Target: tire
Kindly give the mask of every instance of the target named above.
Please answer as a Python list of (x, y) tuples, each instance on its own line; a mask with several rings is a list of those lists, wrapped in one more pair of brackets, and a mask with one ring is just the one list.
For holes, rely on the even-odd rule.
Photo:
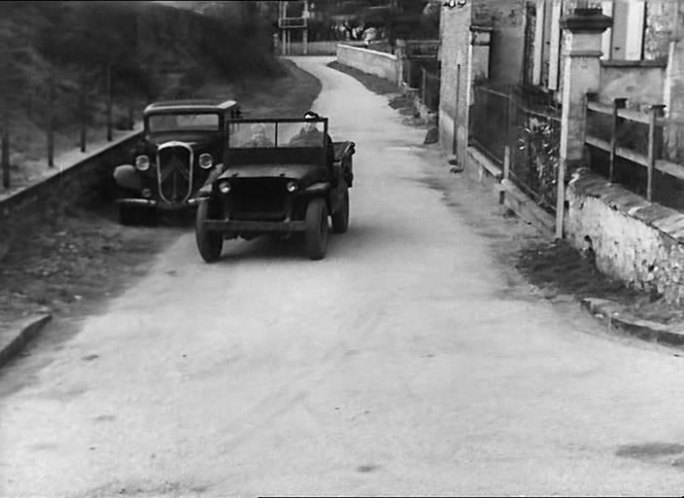
[(204, 200), (199, 203), (197, 209), (195, 227), (195, 233), (196, 243), (200, 254), (205, 262), (210, 263), (217, 261), (220, 258), (223, 246), (223, 234), (219, 231), (210, 231), (203, 227), (203, 222), (208, 219), (211, 219), (212, 209), (212, 204), (210, 200)]
[(328, 239), (328, 210), (324, 199), (318, 198), (311, 200), (307, 205), (305, 222), (306, 226), (305, 236), (307, 255), (312, 260), (319, 260), (325, 257)]
[(338, 234), (347, 232), (349, 224), (349, 193), (347, 188), (343, 195), (343, 201), (336, 212), (332, 214), (331, 218), (332, 220), (332, 228), (333, 232)]

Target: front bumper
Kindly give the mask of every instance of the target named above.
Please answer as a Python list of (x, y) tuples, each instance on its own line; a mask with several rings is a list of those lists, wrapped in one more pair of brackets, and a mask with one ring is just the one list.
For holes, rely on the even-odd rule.
[(230, 220), (205, 220), (203, 223), (204, 228), (210, 231), (214, 231), (240, 233), (256, 232), (260, 233), (267, 232), (301, 232), (306, 230), (306, 221), (252, 221)]
[(152, 199), (136, 198), (124, 198), (115, 200), (116, 204), (134, 205), (148, 207), (168, 211), (180, 210), (185, 209), (191, 206), (196, 206), (200, 200), (193, 198), (184, 202), (172, 204)]

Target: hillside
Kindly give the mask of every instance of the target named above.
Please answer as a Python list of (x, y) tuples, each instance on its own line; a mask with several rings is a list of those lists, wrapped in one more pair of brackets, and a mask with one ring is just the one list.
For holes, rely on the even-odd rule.
[(0, 1), (0, 127), (9, 132), (12, 169), (18, 175), (21, 162), (46, 156), (47, 129), (51, 109), (57, 147), (73, 147), (78, 140), (81, 123), (94, 130), (105, 126), (108, 95), (111, 88), (113, 124), (117, 128), (127, 128), (147, 102), (157, 99), (198, 96), (199, 89), (216, 77), (236, 83), (246, 79), (279, 77), (285, 73), (270, 52), (270, 30), (256, 19), (226, 23), (190, 10), (146, 1), (68, 1), (58, 2), (22, 1)]

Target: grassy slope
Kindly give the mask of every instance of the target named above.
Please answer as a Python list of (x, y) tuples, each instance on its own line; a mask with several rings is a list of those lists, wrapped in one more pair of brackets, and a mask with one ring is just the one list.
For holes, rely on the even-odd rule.
[[(18, 96), (10, 100), (11, 182), (14, 187), (28, 184), (36, 169), (46, 167), (47, 147), (46, 119), (48, 108), (54, 109), (56, 132), (55, 143), (56, 153), (78, 146), (81, 118), (79, 99), (81, 83), (86, 90), (88, 142), (104, 138), (106, 122), (106, 98), (105, 69), (107, 60), (113, 63), (113, 121), (116, 129), (128, 128), (130, 112), (139, 119), (141, 109), (151, 101), (164, 98), (207, 97), (206, 87), (212, 85), (218, 77), (230, 87), (245, 87), (243, 80), (273, 79), (283, 75), (283, 69), (268, 52), (270, 42), (262, 26), (232, 26), (228, 30), (216, 20), (206, 18), (186, 9), (179, 9), (148, 2), (63, 2), (61, 7), (58, 2), (0, 2), (0, 66), (16, 69), (12, 78), (0, 76), (0, 94)], [(51, 74), (53, 74), (55, 97), (51, 106), (46, 98)], [(9, 56), (1, 49), (2, 45), (21, 48), (21, 55)]]

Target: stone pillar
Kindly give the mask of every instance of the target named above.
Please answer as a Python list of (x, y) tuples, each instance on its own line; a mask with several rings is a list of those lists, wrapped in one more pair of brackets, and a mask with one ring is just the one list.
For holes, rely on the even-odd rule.
[(566, 49), (563, 74), (560, 155), (557, 187), (556, 238), (563, 238), (563, 222), (565, 211), (565, 180), (568, 172), (581, 165), (584, 158), (586, 115), (586, 94), (599, 91), (601, 68), (600, 62), (603, 31), (612, 25), (612, 19), (602, 14), (601, 8), (576, 8), (573, 13), (561, 20), (561, 26), (566, 32)]

